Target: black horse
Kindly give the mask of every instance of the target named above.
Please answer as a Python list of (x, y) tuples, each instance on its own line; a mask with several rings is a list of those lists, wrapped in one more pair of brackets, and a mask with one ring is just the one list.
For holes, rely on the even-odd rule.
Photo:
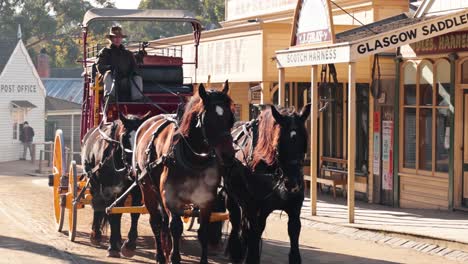
[(247, 253), (246, 263), (260, 263), (260, 247), (261, 237), (265, 227), (267, 217), (275, 210), (283, 210), (289, 215), (288, 232), (290, 239), (289, 263), (301, 263), (298, 240), (301, 228), (300, 213), (304, 198), (303, 163), (307, 149), (307, 135), (305, 123), (310, 113), (310, 103), (303, 108), (300, 114), (284, 109), (278, 112), (274, 106), (262, 111), (258, 119), (237, 126), (232, 133), (235, 144), (237, 148), (236, 157), (238, 161), (230, 168), (226, 168), (224, 183), (227, 195), (227, 206), (230, 213), (230, 221), (233, 226), (228, 240), (227, 253), (234, 262), (241, 262)]
[(206, 91), (201, 83), (197, 95), (190, 100), (179, 123), (169, 116), (157, 116), (147, 121), (138, 129), (133, 164), (138, 176), (145, 203), (150, 215), (150, 223), (155, 237), (157, 252), (156, 259), (158, 263), (180, 263), (179, 241), (183, 230), (182, 217), (185, 208), (192, 203), (200, 208), (198, 237), (202, 248), (200, 263), (208, 263), (207, 247), (208, 243), (208, 223), (217, 195), (217, 191), (221, 178), (224, 160), (232, 161), (234, 157), (234, 151), (232, 143), (231, 129), (234, 123), (234, 105), (228, 94), (229, 86), (226, 80), (223, 91)]
[[(138, 220), (140, 215), (135, 213), (131, 213), (131, 228), (128, 234), (128, 239), (122, 246), (121, 227), (121, 214), (115, 214), (107, 215), (105, 209), (129, 187), (133, 182), (130, 180), (133, 137), (138, 127), (149, 117), (149, 113), (143, 117), (119, 115), (120, 119), (109, 123), (103, 123), (89, 131), (83, 139), (81, 156), (83, 166), (89, 180), (89, 184), (92, 197), (91, 203), (94, 211), (92, 227), (92, 231), (90, 237), (92, 244), (99, 245), (102, 239), (102, 233), (101, 228), (109, 221), (111, 230), (108, 252), (108, 257), (120, 257), (121, 248), (124, 256), (129, 257), (133, 256), (136, 248), (136, 240), (138, 236), (137, 229)], [(139, 188), (134, 188), (131, 192), (133, 206), (141, 206), (142, 196)], [(123, 202), (117, 205), (122, 206)]]

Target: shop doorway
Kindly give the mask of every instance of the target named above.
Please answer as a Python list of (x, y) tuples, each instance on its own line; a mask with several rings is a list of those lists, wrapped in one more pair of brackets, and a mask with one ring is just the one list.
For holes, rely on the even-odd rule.
[(463, 110), (464, 108), (463, 115), (463, 168), (462, 187), (463, 185), (462, 192), (462, 204), (464, 207), (468, 207), (468, 90), (464, 89), (463, 96), (463, 106), (464, 104)]

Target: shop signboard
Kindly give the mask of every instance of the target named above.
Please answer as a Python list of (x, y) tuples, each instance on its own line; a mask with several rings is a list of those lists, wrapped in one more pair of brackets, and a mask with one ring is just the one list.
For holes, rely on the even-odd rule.
[(463, 29), (468, 28), (468, 12), (465, 8), (463, 11), (442, 16), (432, 19), (396, 29), (370, 37), (364, 39), (360, 41), (354, 42), (351, 46), (351, 58), (354, 60), (363, 56), (367, 56), (393, 49), (397, 48), (401, 46), (417, 42)]
[(411, 44), (410, 46), (414, 52), (418, 55), (447, 53), (464, 51), (468, 51), (468, 31), (461, 31), (455, 32), (427, 39)]
[(289, 10), (293, 10), (296, 6), (298, 0), (259, 0), (255, 1), (249, 0), (226, 0), (226, 21), (252, 17), (265, 15), (266, 14), (271, 14), (275, 12), (279, 12)]
[(332, 18), (329, 4), (327, 0), (299, 0), (297, 6), (295, 14), (291, 42), (291, 46), (308, 45), (313, 44), (334, 43), (334, 35)]
[(326, 64), (333, 63), (342, 63), (349, 62), (350, 58), (350, 48), (347, 44), (343, 46), (340, 46), (317, 48), (304, 49), (299, 51), (290, 50), (282, 51), (277, 52), (276, 58), (278, 67), (292, 67), (305, 66)]

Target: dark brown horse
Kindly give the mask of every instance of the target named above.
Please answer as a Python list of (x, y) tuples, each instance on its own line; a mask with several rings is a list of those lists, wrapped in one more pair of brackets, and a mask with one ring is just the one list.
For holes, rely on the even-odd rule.
[(234, 262), (242, 261), (246, 253), (246, 263), (255, 264), (260, 262), (260, 243), (268, 215), (275, 210), (284, 210), (288, 215), (288, 232), (290, 239), (289, 263), (301, 263), (298, 241), (301, 228), (300, 213), (304, 198), (303, 172), (302, 168), (307, 148), (307, 135), (305, 123), (310, 113), (310, 103), (304, 107), (300, 114), (284, 109), (279, 112), (273, 106), (261, 112), (259, 118), (248, 123), (243, 124), (235, 128), (232, 133), (237, 149), (236, 157), (239, 161), (233, 165), (224, 179), (227, 196), (227, 207), (230, 213), (230, 218), (232, 229), (229, 237), (227, 251)]
[(228, 84), (227, 80), (222, 91), (206, 91), (203, 85), (199, 87), (198, 96), (194, 96), (186, 106), (179, 125), (171, 116), (157, 116), (147, 121), (138, 129), (133, 164), (138, 176), (145, 204), (150, 214), (150, 223), (155, 236), (157, 251), (156, 260), (160, 263), (180, 263), (179, 241), (183, 230), (181, 216), (186, 206), (192, 204), (200, 208), (198, 237), (202, 247), (202, 251), (200, 263), (207, 263), (208, 223), (223, 170), (223, 161), (233, 161), (234, 153), (230, 131), (234, 122), (234, 112), (233, 103), (228, 94)]
[[(130, 179), (131, 168), (132, 148), (132, 142), (137, 129), (149, 116), (149, 114), (142, 117), (132, 116), (126, 117), (120, 114), (120, 119), (109, 123), (103, 123), (89, 131), (83, 139), (81, 156), (83, 166), (89, 180), (91, 195), (92, 193), (92, 206), (94, 211), (92, 228), (92, 232), (90, 237), (92, 244), (99, 245), (102, 239), (102, 234), (101, 227), (108, 221), (111, 228), (111, 232), (108, 251), (108, 257), (120, 257), (120, 250), (127, 257), (133, 256), (136, 248), (136, 240), (138, 236), (137, 229), (139, 214), (131, 214), (131, 228), (128, 234), (128, 239), (122, 246), (121, 227), (121, 214), (116, 214), (106, 215), (105, 209), (129, 187), (133, 183)], [(139, 188), (134, 188), (131, 193), (132, 197), (132, 205), (136, 206), (141, 204), (142, 197)], [(121, 206), (123, 202), (117, 205)]]

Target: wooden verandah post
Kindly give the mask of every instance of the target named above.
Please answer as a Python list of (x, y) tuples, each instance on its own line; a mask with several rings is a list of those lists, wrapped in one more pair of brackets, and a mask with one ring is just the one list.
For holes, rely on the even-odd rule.
[(317, 83), (317, 72), (318, 66), (313, 64), (311, 71), (311, 121), (310, 147), (310, 175), (311, 179), (310, 184), (310, 191), (311, 213), (313, 216), (317, 215), (317, 183), (318, 161), (318, 153), (319, 149), (317, 148), (318, 134), (318, 115), (319, 93)]

